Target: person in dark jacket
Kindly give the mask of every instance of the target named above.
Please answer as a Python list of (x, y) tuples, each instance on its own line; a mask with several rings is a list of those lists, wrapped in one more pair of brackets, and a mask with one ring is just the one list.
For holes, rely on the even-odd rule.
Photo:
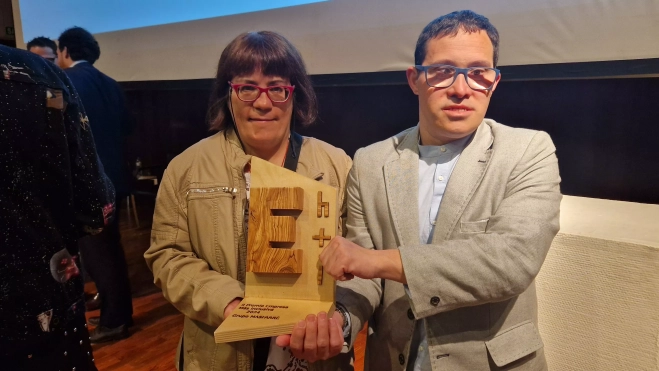
[[(100, 56), (100, 48), (93, 36), (83, 28), (75, 27), (63, 32), (59, 37), (58, 62), (68, 75), (79, 94), (89, 118), (89, 124), (94, 135), (97, 151), (106, 173), (114, 185), (118, 200), (124, 199), (130, 191), (122, 154), (123, 140), (130, 130), (131, 125), (122, 90), (116, 81), (96, 69), (93, 64)], [(125, 256), (120, 241), (119, 224), (117, 218), (103, 233), (81, 239), (80, 245), (83, 267), (95, 282), (101, 299), (100, 320), (92, 322), (96, 326), (91, 335), (92, 343), (121, 339), (129, 336), (128, 328), (132, 323), (132, 307), (131, 292)], [(117, 202), (118, 209), (121, 202)]]
[(87, 233), (100, 233), (113, 217), (114, 193), (112, 185), (105, 175), (97, 156), (87, 117), (76, 92), (66, 74), (56, 66), (36, 54), (0, 45), (0, 177), (0, 291), (0, 370), (96, 370), (85, 322), (83, 284), (76, 262), (79, 238)]

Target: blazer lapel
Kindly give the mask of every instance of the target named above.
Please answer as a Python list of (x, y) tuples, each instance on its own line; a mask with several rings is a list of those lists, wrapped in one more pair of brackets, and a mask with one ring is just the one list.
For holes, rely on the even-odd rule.
[(419, 167), (418, 158), (418, 126), (406, 134), (402, 139), (395, 152), (388, 159), (384, 167), (384, 174), (388, 204), (399, 246), (419, 244), (418, 199), (418, 171)]
[(466, 206), (470, 200), (476, 188), (481, 182), (490, 161), (493, 138), (490, 126), (483, 122), (479, 127), (470, 142), (463, 151), (451, 175), (444, 195), (442, 199), (433, 236), (432, 243), (438, 243), (445, 240), (449, 237)]

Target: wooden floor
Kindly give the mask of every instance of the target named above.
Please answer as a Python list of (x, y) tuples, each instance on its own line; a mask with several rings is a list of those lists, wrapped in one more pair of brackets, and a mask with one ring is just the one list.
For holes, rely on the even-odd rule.
[[(120, 217), (120, 226), (123, 246), (127, 262), (133, 297), (133, 314), (134, 326), (130, 328), (131, 337), (120, 341), (93, 345), (93, 352), (98, 371), (168, 371), (175, 370), (174, 363), (176, 349), (183, 326), (183, 315), (164, 299), (161, 292), (153, 283), (153, 277), (145, 262), (143, 255), (150, 243), (151, 220), (154, 206), (154, 197), (135, 197), (139, 222), (139, 228), (133, 216), (128, 217), (125, 199), (123, 211)], [(94, 284), (86, 284), (86, 292), (94, 292)], [(100, 311), (87, 312), (87, 317), (98, 316)]]
[[(93, 345), (93, 352), (98, 371), (166, 371), (175, 370), (174, 364), (175, 352), (183, 326), (183, 315), (164, 299), (161, 292), (133, 299), (134, 314), (133, 318), (135, 325), (130, 329), (131, 337), (120, 341)], [(86, 313), (88, 317), (99, 315), (98, 310)]]
[[(125, 211), (121, 217), (121, 224), (122, 243), (126, 256), (133, 295), (134, 325), (130, 330), (131, 337), (120, 341), (93, 345), (94, 358), (99, 371), (168, 371), (175, 370), (174, 363), (176, 349), (183, 326), (183, 315), (165, 300), (158, 288), (152, 283), (153, 278), (144, 261), (143, 254), (148, 248), (153, 207), (153, 200), (148, 198), (136, 198), (140, 226), (138, 227), (134, 219), (127, 219)], [(355, 364), (355, 371), (362, 371), (365, 342), (365, 335), (362, 331), (355, 346), (356, 355)], [(98, 316), (99, 310), (87, 312), (87, 317)], [(93, 291), (93, 284), (86, 284), (86, 291)]]

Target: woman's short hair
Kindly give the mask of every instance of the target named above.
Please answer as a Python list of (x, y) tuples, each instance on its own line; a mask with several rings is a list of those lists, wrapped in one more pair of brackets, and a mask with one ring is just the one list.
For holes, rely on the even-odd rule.
[(233, 119), (227, 104), (229, 97), (230, 87), (228, 83), (235, 77), (248, 75), (259, 71), (266, 76), (274, 76), (289, 79), (291, 84), (295, 86), (293, 98), (293, 114), (298, 123), (305, 126), (315, 122), (318, 112), (317, 99), (300, 53), (289, 41), (279, 34), (269, 31), (243, 33), (228, 44), (222, 53), (219, 61), (214, 85), (211, 93), (208, 116), (211, 130), (222, 130), (233, 125)]

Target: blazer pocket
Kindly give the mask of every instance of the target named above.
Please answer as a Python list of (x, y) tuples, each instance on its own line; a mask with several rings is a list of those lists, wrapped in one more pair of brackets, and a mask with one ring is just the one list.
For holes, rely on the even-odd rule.
[(489, 221), (489, 218), (487, 219), (471, 222), (461, 222), (460, 225), (460, 232), (463, 233), (484, 233), (486, 230), (487, 225)]
[(525, 321), (496, 335), (493, 339), (485, 342), (485, 344), (493, 361), (498, 367), (502, 367), (508, 364), (524, 357), (542, 348), (543, 344), (535, 325), (530, 321)]

